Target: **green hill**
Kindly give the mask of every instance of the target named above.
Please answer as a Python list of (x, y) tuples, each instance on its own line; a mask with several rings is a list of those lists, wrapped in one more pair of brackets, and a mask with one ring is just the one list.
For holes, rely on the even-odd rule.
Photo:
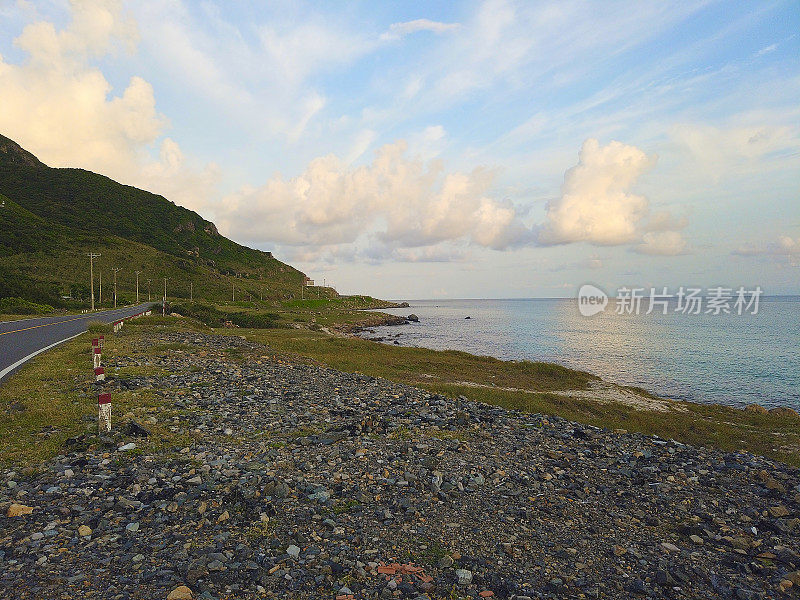
[[(0, 135), (0, 297), (17, 296), (54, 305), (76, 304), (62, 298), (68, 295), (80, 303), (88, 296), (88, 251), (102, 254), (95, 262), (95, 293), (98, 297), (99, 277), (102, 272), (104, 306), (110, 301), (114, 268), (121, 268), (117, 276), (118, 295), (130, 301), (135, 295), (135, 271), (140, 271), (140, 293), (147, 297), (147, 279), (151, 279), (151, 298), (160, 298), (163, 293), (163, 278), (167, 277), (168, 297), (188, 298), (192, 288), (194, 297), (215, 301), (230, 300), (235, 286), (238, 300), (249, 296), (278, 301), (299, 297), (304, 274), (265, 252), (240, 245), (219, 234), (214, 224), (192, 211), (176, 205), (161, 196), (119, 183), (107, 177), (80, 169), (50, 168), (10, 139)], [(332, 290), (324, 290), (323, 295), (336, 295)]]

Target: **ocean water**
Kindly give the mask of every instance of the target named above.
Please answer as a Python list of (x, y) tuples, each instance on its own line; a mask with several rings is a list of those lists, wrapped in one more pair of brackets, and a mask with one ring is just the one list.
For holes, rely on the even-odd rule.
[(612, 300), (606, 311), (589, 318), (580, 315), (576, 299), (450, 300), (409, 300), (410, 308), (385, 310), (398, 315), (418, 314), (420, 323), (377, 328), (363, 337), (395, 336), (400, 345), (459, 350), (505, 359), (547, 361), (591, 372), (611, 382), (639, 386), (660, 396), (674, 399), (741, 406), (755, 402), (767, 407), (788, 406), (800, 411), (800, 297), (761, 297), (758, 314), (687, 315), (670, 310), (666, 315), (656, 311), (650, 314), (616, 314)]

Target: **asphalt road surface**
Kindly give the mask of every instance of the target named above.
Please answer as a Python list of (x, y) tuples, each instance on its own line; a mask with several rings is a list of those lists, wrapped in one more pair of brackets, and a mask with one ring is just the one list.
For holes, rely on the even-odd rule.
[(86, 331), (89, 322), (98, 321), (109, 323), (140, 313), (147, 309), (152, 303), (146, 303), (138, 306), (85, 314), (35, 318), (14, 321), (0, 322), (0, 381), (34, 356)]

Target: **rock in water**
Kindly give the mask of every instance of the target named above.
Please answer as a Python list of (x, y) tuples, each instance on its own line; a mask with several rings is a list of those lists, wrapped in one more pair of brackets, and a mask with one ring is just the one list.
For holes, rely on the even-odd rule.
[(407, 320), (413, 322), (419, 322), (419, 317), (415, 314), (411, 313), (413, 314), (408, 315)]

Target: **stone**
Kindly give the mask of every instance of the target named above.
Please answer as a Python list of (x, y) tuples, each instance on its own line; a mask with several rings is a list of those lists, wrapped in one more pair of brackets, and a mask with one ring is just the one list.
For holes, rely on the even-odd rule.
[(457, 584), (462, 586), (466, 586), (471, 583), (473, 578), (473, 574), (470, 570), (464, 569), (456, 569), (455, 573), (457, 580)]
[(15, 503), (12, 503), (9, 507), (7, 511), (7, 517), (11, 518), (14, 517), (18, 517), (28, 515), (33, 513), (34, 507), (29, 506)]
[(415, 313), (414, 315), (413, 313), (408, 315), (407, 320), (413, 322), (419, 322), (419, 318)]
[(89, 526), (85, 525), (80, 525), (77, 530), (80, 537), (89, 537), (91, 536), (93, 532), (91, 528)]
[(195, 596), (190, 588), (186, 586), (182, 585), (175, 588), (171, 591), (167, 597), (167, 600), (194, 600)]
[(662, 549), (663, 549), (669, 552), (679, 552), (680, 550), (677, 546), (671, 543), (667, 542), (662, 542), (660, 545)]
[(132, 522), (126, 525), (126, 531), (131, 532), (129, 533), (134, 533), (138, 532), (139, 528), (139, 522)]
[(747, 405), (744, 409), (745, 411), (750, 412), (756, 414), (768, 414), (768, 410), (760, 405), (755, 403)]
[(770, 515), (775, 518), (780, 518), (788, 516), (790, 514), (788, 509), (782, 505), (778, 505), (774, 506), (770, 506), (768, 509)]
[(137, 437), (147, 437), (150, 435), (150, 431), (146, 428), (140, 424), (133, 420), (129, 420), (127, 424), (125, 430), (126, 435)]
[(132, 442), (131, 442), (118, 447), (118, 451), (119, 451), (123, 452), (132, 450), (136, 448), (136, 444)]
[(689, 536), (689, 538), (694, 544), (698, 545), (702, 545), (705, 543), (704, 542), (703, 538), (698, 535), (694, 534)]
[(289, 556), (296, 558), (299, 557), (299, 556), (301, 549), (297, 546), (292, 544), (287, 547), (286, 552)]

